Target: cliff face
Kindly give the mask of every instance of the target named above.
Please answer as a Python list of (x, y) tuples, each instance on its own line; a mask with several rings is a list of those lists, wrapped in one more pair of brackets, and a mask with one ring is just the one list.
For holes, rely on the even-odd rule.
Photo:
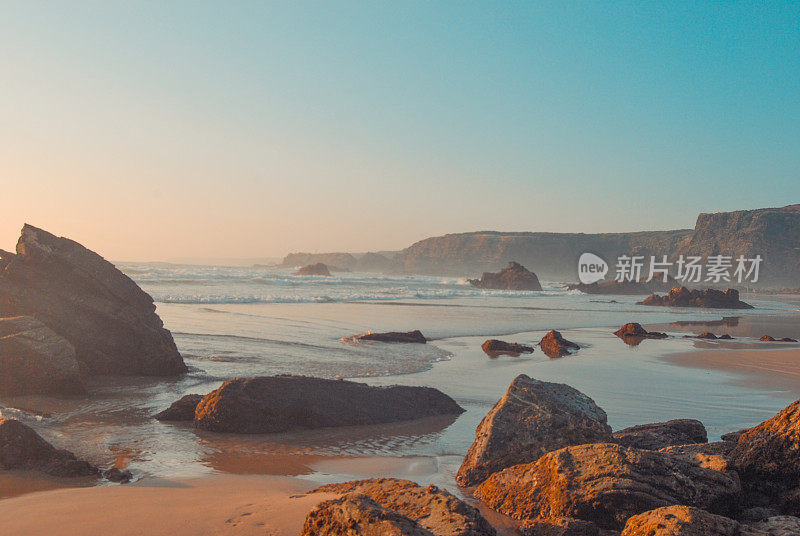
[(710, 255), (743, 256), (750, 258), (760, 254), (763, 259), (758, 283), (797, 287), (800, 283), (800, 204), (778, 208), (771, 208), (699, 215), (694, 232), (676, 251), (676, 255), (692, 255), (706, 257)]
[(412, 272), (451, 275), (467, 275), (495, 270), (504, 266), (511, 261), (519, 262), (541, 277), (566, 280), (576, 280), (578, 257), (585, 252), (592, 252), (602, 257), (612, 265), (619, 254), (656, 255), (670, 254), (675, 251), (680, 243), (692, 235), (690, 230), (595, 234), (571, 233), (517, 233), (483, 232), (452, 234), (423, 240), (398, 253), (393, 260), (396, 270)]

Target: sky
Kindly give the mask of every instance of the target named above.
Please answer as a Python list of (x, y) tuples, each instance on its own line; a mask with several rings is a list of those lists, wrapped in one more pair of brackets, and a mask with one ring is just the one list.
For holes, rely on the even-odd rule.
[(74, 239), (113, 260), (166, 260), (189, 257), (279, 257), (291, 251), (359, 251), (400, 249), (428, 236), (477, 230), (595, 232), (692, 228), (698, 214), (800, 203), (800, 2), (304, 2), (0, 1), (0, 248), (12, 249), (25, 222)]

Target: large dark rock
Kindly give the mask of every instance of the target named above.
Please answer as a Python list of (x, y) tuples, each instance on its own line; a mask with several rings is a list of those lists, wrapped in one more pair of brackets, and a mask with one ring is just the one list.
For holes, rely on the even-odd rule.
[(523, 353), (531, 353), (535, 350), (533, 347), (517, 343), (510, 343), (495, 339), (489, 339), (484, 342), (481, 347), (486, 354), (493, 358), (503, 354), (508, 355), (517, 356)]
[(326, 264), (328, 266), (336, 266), (346, 270), (350, 270), (354, 268), (357, 262), (356, 258), (352, 255), (348, 253), (340, 253), (290, 253), (283, 259), (279, 267), (286, 268), (292, 268), (320, 263)]
[(609, 281), (597, 282), (589, 284), (580, 283), (567, 285), (567, 290), (578, 290), (587, 294), (598, 295), (646, 295), (657, 292), (667, 292), (675, 285), (676, 279), (669, 277), (665, 283), (662, 278), (655, 278), (650, 281), (619, 281), (613, 280)]
[(612, 437), (614, 442), (623, 446), (651, 450), (657, 450), (671, 446), (708, 442), (706, 430), (702, 422), (692, 419), (677, 419), (664, 422), (638, 425), (614, 432)]
[(239, 378), (225, 382), (221, 387), (204, 397), (196, 407), (195, 424), (198, 428), (218, 432), (247, 433), (264, 433), (281, 432), (296, 429), (312, 429), (326, 427), (379, 424), (447, 414), (459, 414), (464, 411), (453, 399), (434, 388), (410, 386), (376, 387), (350, 381), (330, 380), (310, 377), (285, 375), (268, 377)]
[[(374, 501), (384, 508), (412, 520), (435, 536), (494, 536), (496, 531), (475, 508), (458, 499), (448, 492), (433, 486), (423, 487), (411, 481), (392, 478), (380, 478), (326, 485), (316, 489), (315, 492), (365, 496)], [(373, 532), (377, 536), (381, 532)]]
[(476, 287), (486, 289), (521, 290), (538, 291), (542, 290), (538, 277), (533, 273), (518, 263), (514, 262), (510, 262), (506, 268), (496, 273), (484, 272), (480, 279), (470, 279), (469, 282)]
[(314, 264), (306, 265), (297, 270), (293, 275), (310, 276), (330, 276), (331, 274), (329, 269), (327, 265), (321, 262)]
[(713, 514), (698, 508), (680, 505), (662, 507), (631, 517), (627, 522), (621, 536), (740, 536), (740, 526), (738, 522), (726, 517)]
[(188, 394), (173, 403), (166, 409), (154, 415), (154, 418), (160, 421), (193, 421), (195, 417), (195, 412), (197, 406), (204, 396), (199, 394)]
[(86, 390), (80, 376), (79, 365), (75, 357), (75, 350), (68, 341), (31, 316), (0, 318), (0, 394), (5, 395), (38, 394), (85, 394)]
[(7, 470), (38, 470), (52, 476), (61, 477), (94, 477), (100, 474), (99, 469), (84, 461), (77, 459), (75, 455), (65, 450), (56, 449), (39, 436), (33, 429), (14, 419), (7, 419), (0, 417), (0, 468)]
[[(793, 403), (772, 418), (741, 434), (736, 446), (730, 454), (731, 464), (740, 474), (747, 501), (753, 501), (760, 497), (772, 504), (777, 504), (783, 512), (795, 515), (800, 514), (800, 400)], [(748, 506), (766, 506), (766, 504), (748, 504)]]
[(465, 487), (478, 484), (495, 472), (517, 464), (533, 462), (546, 453), (566, 446), (610, 440), (612, 429), (608, 426), (606, 413), (589, 397), (568, 385), (540, 381), (521, 374), (510, 385), (504, 395), (484, 418), (477, 428), (475, 441), (470, 448), (457, 474), (457, 482)]
[(375, 333), (369, 333), (355, 335), (342, 339), (348, 341), (371, 341), (397, 343), (414, 343), (425, 344), (428, 340), (418, 329), (410, 332), (397, 332)]
[(129, 278), (100, 256), (69, 239), (61, 238), (26, 224), (17, 245), (16, 255), (0, 251), (0, 316), (33, 316), (72, 344), (83, 372), (92, 375), (112, 374), (131, 375), (175, 375), (187, 370), (170, 333), (156, 314), (153, 300)]
[(736, 507), (740, 490), (738, 480), (732, 475), (702, 467), (685, 459), (654, 451), (632, 449), (609, 443), (595, 443), (564, 448), (544, 455), (534, 463), (517, 465), (493, 474), (477, 488), (475, 495), (500, 512), (516, 519), (570, 517), (592, 522), (602, 528), (620, 530), (631, 516), (664, 506), (679, 504), (701, 508), (717, 514), (727, 515)]
[(541, 339), (539, 345), (544, 353), (551, 358), (557, 358), (567, 356), (581, 347), (577, 344), (567, 340), (557, 331), (551, 330)]
[(383, 507), (375, 501), (364, 495), (353, 494), (322, 502), (309, 512), (299, 536), (434, 536), (433, 533), (423, 528), (416, 522), (402, 515)]
[(690, 290), (682, 286), (678, 286), (671, 289), (667, 295), (661, 296), (657, 294), (653, 294), (638, 304), (642, 305), (657, 306), (713, 308), (738, 309), (752, 309), (752, 306), (740, 300), (738, 290), (729, 288), (724, 291), (714, 289)]
[(662, 339), (667, 338), (667, 334), (660, 332), (649, 332), (638, 323), (632, 322), (634, 323), (627, 323), (614, 333), (617, 336), (627, 344), (632, 346), (636, 346), (646, 339)]

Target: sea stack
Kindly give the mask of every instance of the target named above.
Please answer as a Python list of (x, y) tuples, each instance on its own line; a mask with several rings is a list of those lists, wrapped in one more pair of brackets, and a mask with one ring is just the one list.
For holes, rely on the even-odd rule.
[(474, 279), (468, 280), (472, 285), (484, 289), (515, 290), (542, 291), (542, 287), (536, 274), (528, 270), (518, 262), (511, 261), (506, 268), (496, 273), (484, 272), (480, 279)]

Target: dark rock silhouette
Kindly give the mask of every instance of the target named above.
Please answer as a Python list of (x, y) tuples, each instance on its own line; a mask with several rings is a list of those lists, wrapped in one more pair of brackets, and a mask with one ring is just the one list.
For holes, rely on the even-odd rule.
[(722, 291), (716, 289), (690, 290), (682, 286), (672, 288), (667, 295), (661, 296), (655, 293), (637, 304), (652, 306), (687, 307), (736, 309), (752, 309), (752, 306), (740, 300), (738, 290), (730, 288)]
[(542, 290), (538, 277), (533, 273), (518, 263), (511, 261), (506, 268), (496, 273), (484, 272), (480, 279), (470, 279), (469, 282), (476, 287), (484, 289), (521, 290), (538, 291)]
[(415, 343), (424, 344), (428, 341), (418, 329), (410, 332), (397, 332), (375, 333), (369, 332), (365, 334), (352, 335), (352, 336), (343, 338), (344, 341), (370, 341), (396, 343)]
[(764, 335), (759, 339), (760, 341), (769, 342), (798, 342), (797, 340), (787, 337), (782, 338), (780, 339), (776, 339), (769, 335)]
[(317, 263), (315, 264), (305, 265), (296, 271), (293, 275), (310, 276), (330, 276), (331, 274), (327, 265), (323, 263)]
[(533, 347), (517, 343), (510, 343), (494, 339), (489, 339), (484, 342), (481, 347), (486, 354), (493, 358), (502, 355), (518, 356), (523, 353), (531, 353), (535, 350)]
[(636, 346), (646, 339), (662, 339), (667, 338), (667, 334), (659, 332), (649, 332), (643, 328), (639, 323), (627, 323), (614, 333), (627, 344), (631, 346)]
[(195, 427), (210, 431), (255, 434), (328, 427), (377, 424), (409, 420), (440, 415), (459, 414), (464, 411), (453, 399), (434, 388), (409, 386), (374, 387), (358, 382), (285, 375), (281, 376), (242, 378), (226, 381), (221, 387), (204, 397), (197, 406), (195, 414)]

